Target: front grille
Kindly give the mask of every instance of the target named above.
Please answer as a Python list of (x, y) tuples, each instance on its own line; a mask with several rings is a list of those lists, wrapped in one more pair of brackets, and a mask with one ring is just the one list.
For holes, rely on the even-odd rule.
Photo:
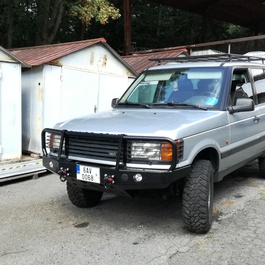
[[(76, 157), (88, 159), (109, 161), (112, 162), (116, 162), (119, 151), (120, 137), (111, 136), (97, 137), (92, 134), (84, 134), (86, 133), (78, 135), (68, 135), (66, 139), (67, 139), (67, 152), (69, 157)], [(120, 157), (122, 157), (122, 149), (121, 147)]]

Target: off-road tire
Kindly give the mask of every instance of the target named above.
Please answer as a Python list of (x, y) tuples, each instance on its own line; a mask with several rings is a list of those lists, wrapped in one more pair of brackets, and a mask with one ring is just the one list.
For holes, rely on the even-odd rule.
[(259, 163), (259, 173), (260, 177), (265, 178), (265, 157), (261, 157), (258, 159)]
[(67, 190), (68, 196), (71, 202), (76, 206), (82, 208), (87, 208), (92, 207), (98, 204), (102, 197), (102, 192), (91, 190), (83, 189), (76, 187), (71, 184), (67, 182)]
[(213, 178), (213, 168), (211, 162), (207, 160), (198, 160), (194, 162), (191, 168), (191, 171), (184, 185), (182, 201), (182, 210), (183, 218), (185, 225), (186, 229), (192, 232), (197, 233), (207, 233), (210, 228), (212, 223), (213, 203), (213, 195), (214, 191)]

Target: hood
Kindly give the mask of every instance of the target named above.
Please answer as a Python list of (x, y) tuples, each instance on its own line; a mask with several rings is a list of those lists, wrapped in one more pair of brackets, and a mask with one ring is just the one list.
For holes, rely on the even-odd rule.
[(114, 109), (109, 111), (90, 115), (74, 119), (60, 123), (55, 126), (55, 129), (84, 132), (119, 134), (143, 136), (151, 135), (154, 136), (163, 136), (175, 139), (191, 135), (215, 128), (224, 125), (226, 120), (226, 112), (220, 111), (190, 110), (162, 109)]

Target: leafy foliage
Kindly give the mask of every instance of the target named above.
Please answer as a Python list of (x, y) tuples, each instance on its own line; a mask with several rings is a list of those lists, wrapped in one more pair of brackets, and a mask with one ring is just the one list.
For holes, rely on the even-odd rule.
[(89, 25), (90, 22), (92, 18), (104, 25), (107, 23), (109, 18), (113, 19), (117, 19), (120, 17), (119, 10), (120, 9), (115, 8), (113, 4), (110, 3), (106, 0), (78, 0), (78, 1), (72, 4), (71, 5), (70, 11), (70, 15), (78, 17), (82, 22), (85, 25)]
[[(78, 27), (84, 27), (88, 26), (91, 20), (94, 19), (104, 25), (111, 19), (118, 19), (120, 16), (118, 7), (117, 8), (107, 0), (0, 0), (0, 8), (3, 20), (0, 20), (0, 31), (2, 33), (1, 45), (9, 47), (15, 46), (18, 47), (32, 45), (48, 44), (61, 41), (57, 39), (58, 31), (64, 30), (61, 26), (64, 19), (64, 27), (68, 31), (74, 28), (71, 22), (75, 23), (79, 22)], [(14, 33), (12, 37), (12, 43), (5, 42), (7, 34)], [(12, 17), (8, 11), (9, 7), (11, 7), (14, 14)], [(14, 28), (8, 28), (7, 25), (14, 25)], [(66, 25), (66, 21), (70, 22)], [(76, 22), (75, 18), (79, 19)]]

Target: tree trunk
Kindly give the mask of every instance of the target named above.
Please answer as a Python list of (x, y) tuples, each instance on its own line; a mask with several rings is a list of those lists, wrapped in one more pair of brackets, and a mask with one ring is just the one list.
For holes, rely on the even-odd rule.
[(58, 30), (64, 13), (65, 5), (65, 1), (63, 0), (55, 0), (54, 3), (53, 7), (51, 11), (50, 21), (49, 26), (49, 33), (48, 44), (52, 43), (56, 35)]
[(36, 33), (36, 37), (35, 44), (38, 45), (47, 44), (48, 29), (49, 15), (50, 0), (47, 0), (43, 1), (38, 1), (37, 20), (38, 29)]
[(159, 37), (160, 33), (161, 22), (164, 23), (161, 21), (162, 13), (162, 8), (159, 8), (158, 15), (158, 20), (156, 33), (156, 37)]
[(11, 48), (12, 46), (13, 39), (14, 21), (14, 4), (13, 0), (6, 0), (7, 6), (7, 42), (6, 44), (7, 48)]
[(38, 9), (39, 25), (40, 25), (39, 30), (36, 37), (36, 45), (40, 45), (51, 44), (53, 41), (56, 35), (60, 25), (64, 11), (65, 5), (65, 0), (47, 0), (45, 1), (41, 0), (37, 3), (39, 3)]
[(85, 24), (81, 22), (81, 26), (80, 37), (79, 35), (80, 40), (84, 40), (85, 31), (86, 29), (86, 25)]

